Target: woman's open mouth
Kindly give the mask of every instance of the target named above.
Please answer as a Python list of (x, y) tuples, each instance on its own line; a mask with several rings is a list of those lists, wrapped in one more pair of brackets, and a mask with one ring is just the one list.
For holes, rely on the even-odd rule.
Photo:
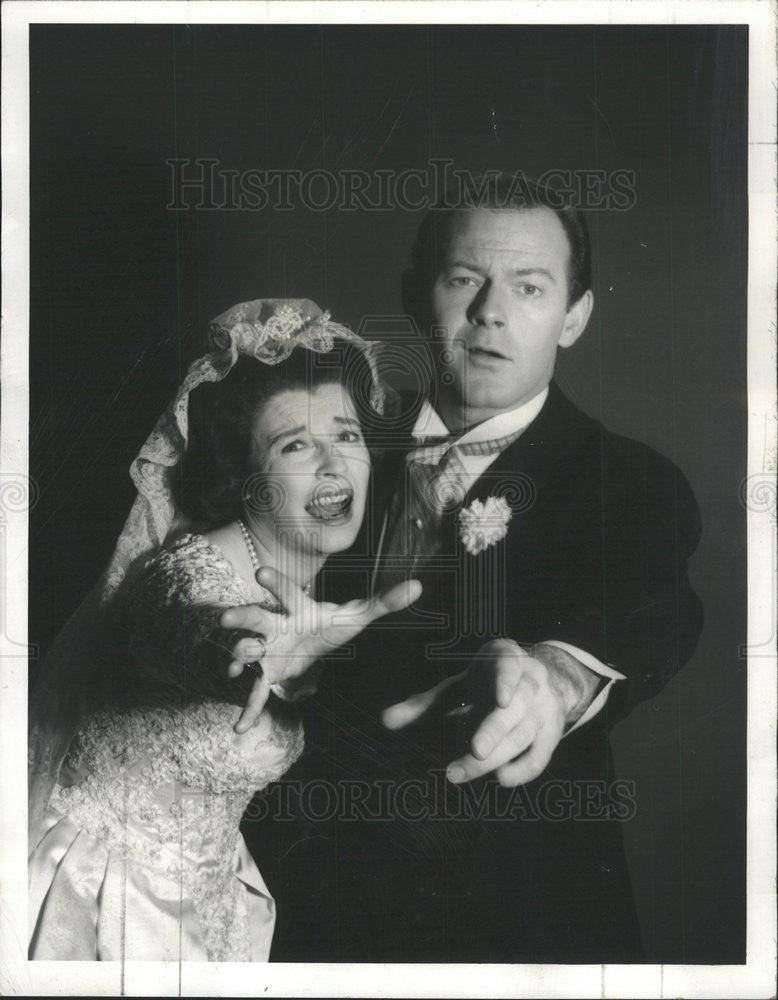
[(319, 489), (315, 495), (306, 505), (305, 509), (309, 515), (321, 521), (332, 522), (344, 517), (349, 513), (353, 503), (353, 491), (347, 488), (337, 487)]

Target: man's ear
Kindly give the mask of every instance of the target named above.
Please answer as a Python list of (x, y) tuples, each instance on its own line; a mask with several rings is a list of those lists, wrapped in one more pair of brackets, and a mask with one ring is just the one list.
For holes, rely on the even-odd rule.
[(566, 315), (562, 332), (559, 341), (559, 346), (564, 348), (572, 346), (584, 331), (593, 309), (594, 301), (591, 290), (587, 290), (570, 308)]

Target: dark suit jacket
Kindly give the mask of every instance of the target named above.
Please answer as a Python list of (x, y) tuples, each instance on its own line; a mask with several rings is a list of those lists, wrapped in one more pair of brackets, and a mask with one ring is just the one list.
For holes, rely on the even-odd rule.
[[(464, 503), (503, 495), (513, 511), (506, 537), (475, 557), (462, 546), (456, 510), (444, 518), (440, 551), (414, 574), (425, 587), (415, 606), (373, 625), (325, 675), (319, 694), (305, 706), (307, 753), (281, 789), (273, 789), (258, 807), (263, 816), (243, 827), (280, 910), (273, 959), (311, 961), (639, 961), (641, 955), (620, 830), (641, 808), (630, 785), (614, 778), (608, 728), (638, 702), (657, 693), (692, 653), (701, 627), (701, 605), (689, 585), (686, 564), (700, 537), (698, 509), (685, 478), (669, 461), (639, 443), (612, 434), (572, 405), (553, 383), (540, 415), (475, 483)], [(379, 722), (380, 710), (463, 669), (484, 640), (504, 634), (525, 645), (555, 638), (585, 650), (627, 676), (613, 687), (604, 711), (562, 741), (544, 775), (525, 787), (505, 790), (488, 778), (458, 789), (441, 777), (447, 763), (462, 752), (473, 730), (466, 716), (432, 716), (408, 730), (390, 734)], [(403, 487), (405, 443), (387, 454), (374, 484), (373, 512), (383, 509), (391, 493)], [(335, 575), (341, 592), (364, 593), (374, 553), (341, 559)], [(366, 548), (377, 535), (378, 520), (365, 531)]]

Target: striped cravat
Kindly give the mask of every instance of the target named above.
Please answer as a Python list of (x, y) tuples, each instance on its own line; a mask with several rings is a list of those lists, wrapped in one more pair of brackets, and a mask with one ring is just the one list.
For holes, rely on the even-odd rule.
[(482, 441), (458, 443), (453, 436), (429, 440), (413, 449), (406, 456), (406, 478), (404, 487), (398, 483), (390, 513), (387, 533), (377, 574), (378, 586), (382, 588), (409, 577), (425, 561), (440, 550), (444, 514), (453, 512), (462, 505), (469, 487), (467, 472), (460, 456), (498, 454), (519, 438), (524, 428), (516, 431), (498, 438)]
[[(412, 480), (426, 481), (423, 491), (427, 505), (440, 514), (460, 506), (466, 495), (468, 488), (467, 470), (461, 460), (461, 456), (491, 456), (501, 453), (520, 436), (525, 428), (520, 428), (512, 433), (483, 441), (458, 442), (451, 437), (425, 442), (408, 453), (406, 460)], [(422, 476), (414, 475), (413, 465), (429, 467)]]

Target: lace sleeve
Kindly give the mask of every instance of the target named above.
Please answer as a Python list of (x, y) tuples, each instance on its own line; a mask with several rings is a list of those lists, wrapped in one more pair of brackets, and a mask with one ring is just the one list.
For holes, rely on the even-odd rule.
[(233, 642), (246, 632), (225, 630), (219, 627), (219, 618), (225, 608), (247, 603), (252, 600), (244, 585), (224, 556), (200, 536), (186, 536), (174, 546), (153, 560), (130, 591), (117, 618), (115, 647), (120, 661), (115, 664), (124, 683), (114, 676), (127, 699), (134, 703), (151, 701), (178, 704), (212, 699), (243, 705), (253, 682), (253, 676), (247, 671), (236, 680), (226, 677)]

